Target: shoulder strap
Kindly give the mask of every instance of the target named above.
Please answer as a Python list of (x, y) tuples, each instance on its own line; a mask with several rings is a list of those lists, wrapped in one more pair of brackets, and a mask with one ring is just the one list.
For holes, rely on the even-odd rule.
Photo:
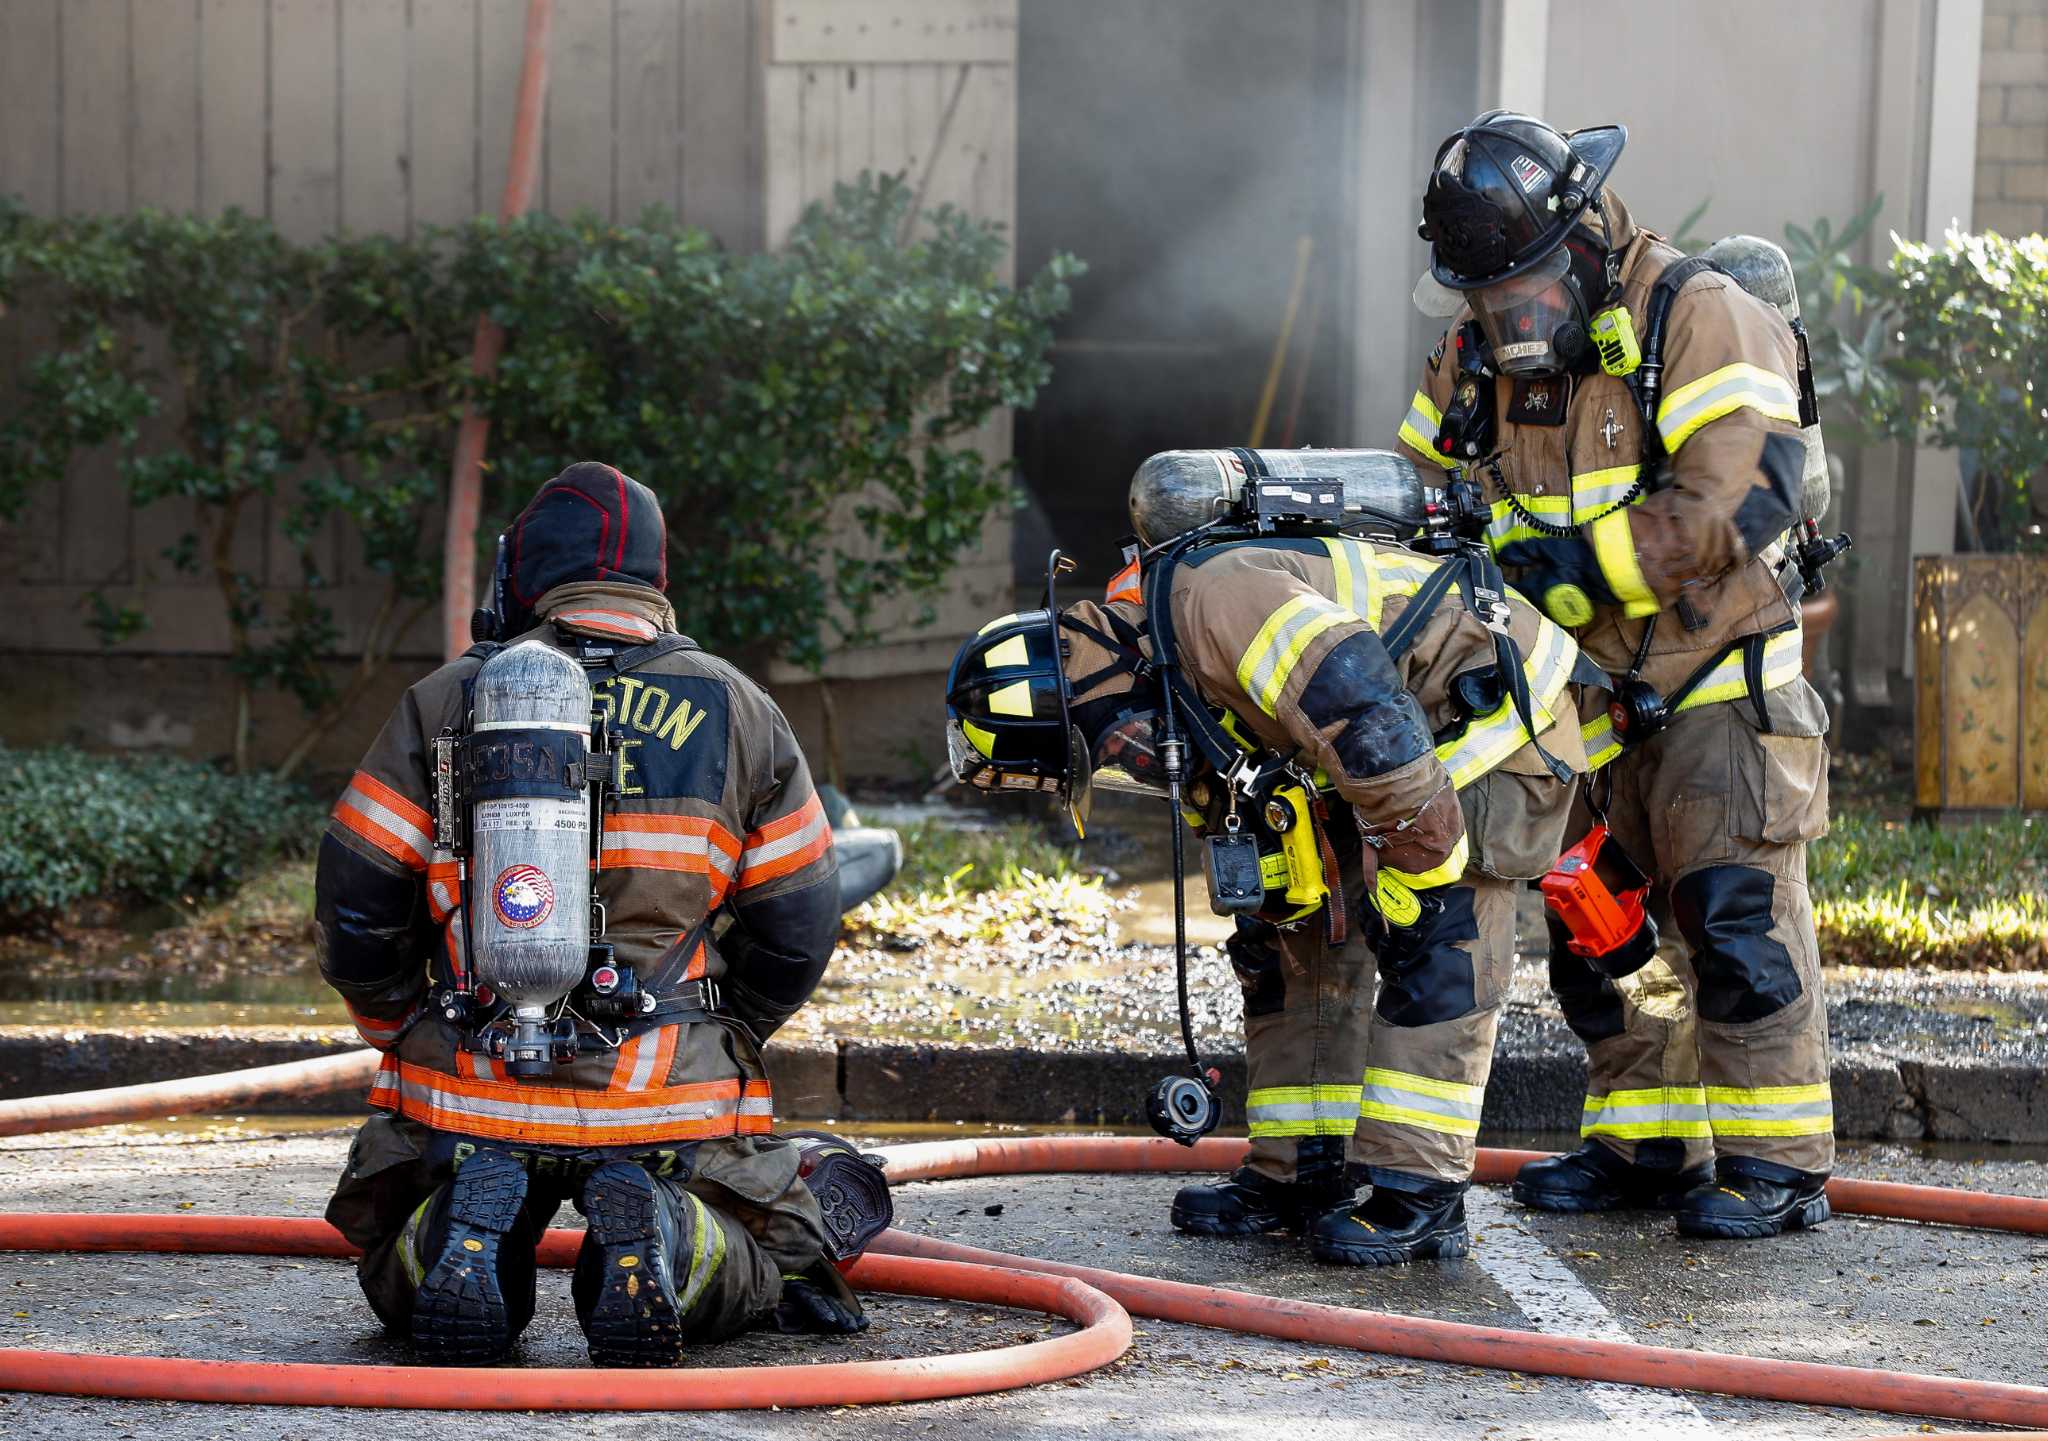
[(1399, 663), (1457, 579), (1461, 564), (1460, 560), (1452, 559), (1439, 565), (1424, 584), (1416, 591), (1393, 625), (1382, 635), (1383, 644), (1391, 659)]
[(1698, 275), (1707, 271), (1727, 275), (1725, 268), (1704, 256), (1691, 256), (1669, 265), (1653, 284), (1646, 310), (1646, 322), (1642, 343), (1642, 362), (1630, 378), (1644, 423), (1641, 465), (1647, 468), (1667, 454), (1655, 418), (1663, 387), (1662, 349), (1668, 314), (1680, 289)]
[(695, 641), (686, 636), (671, 632), (659, 636), (653, 641), (606, 655), (591, 655), (584, 649), (590, 638), (573, 637), (578, 660), (586, 670), (605, 670), (614, 675), (623, 674), (672, 653), (702, 649)]
[(1172, 580), (1188, 543), (1184, 542), (1168, 549), (1143, 577), (1147, 622), (1153, 641), (1154, 667), (1160, 676), (1168, 704), (1181, 716), (1195, 749), (1222, 776), (1230, 776), (1244, 759), (1244, 752), (1229, 737), (1185, 677), (1178, 660), (1171, 612)]

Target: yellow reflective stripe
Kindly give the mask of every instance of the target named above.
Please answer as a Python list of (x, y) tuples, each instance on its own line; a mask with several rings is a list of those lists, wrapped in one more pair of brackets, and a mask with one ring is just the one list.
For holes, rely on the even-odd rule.
[(1370, 605), (1373, 611), (1372, 624), (1376, 630), (1379, 625), (1379, 614), (1386, 598), (1394, 596), (1413, 596), (1437, 569), (1439, 563), (1404, 551), (1396, 554), (1368, 551)]
[(1010, 613), (992, 619), (979, 628), (976, 634), (985, 634), (1003, 625), (1016, 621), (1020, 618), (1019, 613)]
[(1398, 438), (1404, 443), (1419, 451), (1440, 467), (1447, 470), (1457, 469), (1457, 462), (1435, 450), (1435, 440), (1441, 425), (1441, 413), (1425, 392), (1418, 390), (1411, 402), (1411, 406), (1398, 431)]
[(1573, 520), (1575, 524), (1589, 522), (1619, 502), (1636, 483), (1640, 467), (1634, 464), (1574, 474), (1571, 479)]
[(1704, 1088), (1704, 1099), (1709, 1104), (1793, 1104), (1816, 1101), (1831, 1101), (1831, 1083), (1824, 1082), (1812, 1084), (1753, 1088), (1710, 1086)]
[(1363, 1082), (1366, 1087), (1383, 1087), (1450, 1101), (1472, 1108), (1475, 1117), (1484, 1097), (1484, 1086), (1423, 1076), (1380, 1067), (1367, 1067), (1363, 1073)]
[(1360, 1120), (1408, 1126), (1443, 1134), (1467, 1137), (1476, 1136), (1481, 1126), (1478, 1120), (1453, 1117), (1412, 1106), (1399, 1105), (1368, 1099), (1360, 1105)]
[[(1745, 697), (1748, 693), (1741, 649), (1724, 657), (1676, 709), (1681, 713), (1704, 705)], [(1771, 636), (1764, 642), (1763, 689), (1767, 691), (1783, 686), (1798, 678), (1802, 674), (1803, 651), (1800, 633), (1796, 629)]]
[(965, 736), (985, 758), (992, 759), (995, 746), (995, 737), (993, 733), (969, 721), (963, 719), (961, 723), (962, 731)]
[(680, 1315), (687, 1317), (719, 1270), (726, 1256), (727, 1246), (725, 1234), (710, 1211), (694, 1193), (684, 1192), (691, 1204), (696, 1222), (696, 1237), (685, 1286), (678, 1300), (677, 1309)]
[(1717, 1137), (1787, 1137), (1830, 1134), (1834, 1129), (1832, 1111), (1809, 1118), (1783, 1119), (1729, 1119), (1716, 1112), (1711, 1121), (1711, 1134)]
[(1700, 428), (1739, 409), (1751, 408), (1768, 417), (1797, 424), (1799, 417), (1797, 394), (1790, 382), (1775, 372), (1742, 361), (1717, 369), (1669, 393), (1658, 406), (1657, 424), (1667, 450), (1674, 453)]
[(1582, 740), (1586, 750), (1590, 769), (1596, 770), (1610, 762), (1622, 753), (1622, 744), (1614, 732), (1610, 716), (1603, 711), (1595, 720), (1583, 724), (1581, 728)]
[(1279, 697), (1287, 680), (1308, 646), (1326, 630), (1342, 624), (1363, 625), (1362, 618), (1316, 594), (1296, 595), (1271, 614), (1241, 658), (1235, 671), (1239, 683), (1267, 715), (1276, 715)]
[(1315, 1084), (1251, 1089), (1247, 1102), (1247, 1117), (1252, 1137), (1296, 1137), (1322, 1135), (1349, 1135), (1355, 1130), (1362, 1087), (1353, 1085)]
[(993, 668), (1025, 665), (1029, 663), (1029, 649), (1025, 639), (1021, 634), (1009, 638), (988, 650), (983, 657), (985, 668)]
[[(1376, 627), (1377, 601), (1373, 594), (1373, 552), (1359, 541), (1343, 537), (1324, 537), (1322, 542), (1331, 559), (1335, 572), (1336, 604), (1367, 618), (1368, 623)], [(1356, 603), (1356, 594), (1362, 581), (1368, 598), (1364, 607)]]
[(1748, 1088), (1720, 1086), (1706, 1087), (1706, 1100), (1714, 1135), (1729, 1137), (1799, 1136), (1831, 1133), (1833, 1129), (1831, 1086), (1827, 1083)]
[(1596, 561), (1608, 585), (1622, 605), (1626, 616), (1634, 618), (1656, 614), (1662, 607), (1644, 578), (1637, 559), (1627, 510), (1615, 510), (1586, 527), (1585, 534), (1593, 549)]
[(1417, 873), (1404, 872), (1395, 867), (1383, 865), (1379, 869), (1380, 874), (1391, 877), (1414, 889), (1427, 889), (1451, 883), (1461, 877), (1469, 860), (1468, 837), (1461, 835), (1453, 849), (1443, 862), (1423, 872)]
[(1660, 1137), (1705, 1138), (1711, 1134), (1705, 1090), (1699, 1087), (1662, 1087), (1615, 1091), (1602, 1095), (1586, 1095), (1582, 1115), (1581, 1136), (1601, 1134), (1637, 1140)]
[(986, 702), (990, 714), (1017, 716), (1029, 718), (1033, 715), (1032, 695), (1029, 681), (1018, 681), (989, 692)]
[[(1438, 755), (1451, 777), (1454, 787), (1461, 790), (1508, 759), (1531, 738), (1515, 711), (1512, 699), (1505, 699), (1492, 713), (1472, 721), (1461, 735), (1436, 747)], [(1531, 693), (1531, 718), (1540, 733), (1548, 728), (1555, 715), (1555, 704), (1569, 680), (1577, 647), (1561, 628), (1544, 619), (1540, 624), (1535, 652), (1523, 662)]]
[(1487, 540), (1495, 551), (1514, 542), (1552, 538), (1545, 532), (1528, 525), (1517, 512), (1517, 505), (1524, 513), (1558, 525), (1570, 523), (1572, 502), (1569, 496), (1541, 496), (1516, 494), (1512, 500), (1505, 499), (1492, 502)]

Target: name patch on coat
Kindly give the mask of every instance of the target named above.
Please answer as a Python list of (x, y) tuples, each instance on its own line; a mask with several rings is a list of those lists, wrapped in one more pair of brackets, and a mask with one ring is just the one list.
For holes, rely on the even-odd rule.
[(593, 684), (594, 715), (620, 731), (613, 778), (621, 794), (657, 798), (693, 798), (717, 804), (722, 800), (727, 772), (728, 696), (724, 683), (702, 677), (667, 675), (607, 677)]

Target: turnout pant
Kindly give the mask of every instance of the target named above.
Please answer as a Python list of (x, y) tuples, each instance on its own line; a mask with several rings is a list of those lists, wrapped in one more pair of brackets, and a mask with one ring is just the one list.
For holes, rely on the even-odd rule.
[[(1353, 922), (1344, 945), (1331, 947), (1320, 918), (1294, 931), (1244, 919), (1227, 947), (1244, 991), (1252, 1169), (1279, 1180), (1313, 1180), (1334, 1175), (1347, 1163), (1436, 1180), (1463, 1181), (1471, 1175), (1486, 1081), (1514, 956), (1514, 885), (1473, 868), (1458, 883), (1428, 892), (1424, 918), (1411, 928), (1385, 928), (1373, 913)], [(1360, 862), (1353, 857), (1343, 866), (1344, 893), (1355, 898), (1366, 893)]]
[(500, 1249), (500, 1279), (517, 1332), (532, 1317), (535, 1280), (534, 1246), (564, 1201), (574, 1201), (589, 1174), (606, 1161), (633, 1160), (655, 1178), (659, 1203), (677, 1220), (676, 1287), (695, 1294), (681, 1321), (685, 1341), (710, 1342), (737, 1334), (780, 1299), (783, 1274), (798, 1272), (824, 1254), (824, 1231), (818, 1203), (797, 1176), (797, 1151), (775, 1137), (740, 1137), (651, 1148), (617, 1147), (578, 1149), (477, 1140), (435, 1130), (405, 1118), (379, 1114), (365, 1123), (352, 1144), (348, 1164), (325, 1214), (362, 1253), (358, 1278), (373, 1310), (388, 1327), (404, 1332), (410, 1320), (415, 1295), (440, 1227), (450, 1182), (464, 1159), (488, 1148), (522, 1162), (529, 1176), (526, 1200), (513, 1235)]
[[(1581, 1130), (1628, 1160), (1694, 1166), (1718, 1155), (1751, 1158), (1811, 1172), (1829, 1172), (1834, 1151), (1826, 1009), (1806, 876), (1806, 842), (1825, 833), (1827, 808), (1825, 712), (1803, 679), (1769, 694), (1772, 731), (1762, 732), (1747, 698), (1708, 705), (1676, 715), (1665, 730), (1613, 762), (1592, 784), (1596, 796), (1613, 787), (1605, 808), (1613, 840), (1653, 879), (1653, 911), (1666, 933), (1659, 961), (1616, 984), (1566, 949), (1561, 929), (1552, 923), (1551, 982), (1566, 1019), (1588, 1049), (1588, 1088)], [(1575, 843), (1592, 821), (1582, 796), (1570, 836)]]

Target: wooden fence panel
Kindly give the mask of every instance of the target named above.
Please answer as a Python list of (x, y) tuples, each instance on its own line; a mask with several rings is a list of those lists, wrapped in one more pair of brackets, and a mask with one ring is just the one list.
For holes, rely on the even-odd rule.
[(131, 203), (183, 214), (199, 208), (200, 7), (197, 0), (168, 0), (136, 5), (132, 12), (133, 97)]

